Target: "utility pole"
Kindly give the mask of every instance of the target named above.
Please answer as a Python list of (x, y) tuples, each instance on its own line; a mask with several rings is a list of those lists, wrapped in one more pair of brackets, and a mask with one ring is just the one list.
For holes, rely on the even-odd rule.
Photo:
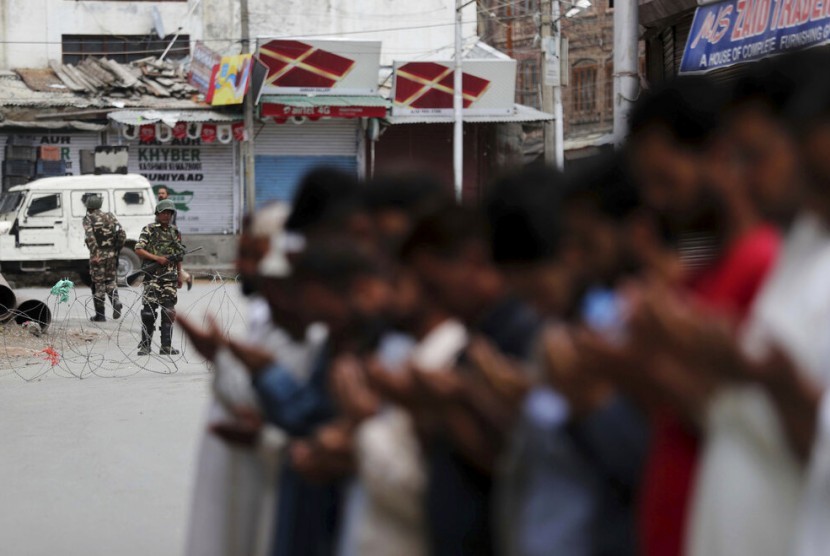
[(541, 11), (540, 30), (544, 73), (542, 91), (542, 108), (544, 112), (553, 113), (554, 121), (546, 121), (544, 125), (544, 158), (547, 165), (554, 165), (560, 170), (564, 168), (564, 131), (562, 97), (560, 9), (559, 0), (541, 0)]
[[(245, 211), (251, 212), (255, 209), (256, 199), (255, 172), (254, 120), (253, 116), (255, 99), (253, 89), (249, 84), (244, 103), (244, 117), (245, 139), (242, 145), (242, 151), (244, 166), (244, 175)], [(253, 53), (250, 42), (250, 24), (248, 0), (240, 0), (241, 38), (242, 53)], [(253, 64), (251, 70), (251, 81), (253, 76)]]
[(453, 144), (454, 178), (455, 193), (457, 202), (461, 204), (463, 200), (463, 105), (462, 90), (463, 86), (462, 49), (462, 22), (463, 0), (456, 0), (455, 5), (455, 52), (453, 105), (454, 109), (454, 137)]
[(613, 130), (615, 143), (618, 145), (622, 143), (628, 131), (628, 114), (632, 105), (639, 95), (639, 86), (638, 63), (639, 59), (638, 36), (638, 3), (634, 0), (616, 0), (614, 8), (614, 99), (614, 117)]

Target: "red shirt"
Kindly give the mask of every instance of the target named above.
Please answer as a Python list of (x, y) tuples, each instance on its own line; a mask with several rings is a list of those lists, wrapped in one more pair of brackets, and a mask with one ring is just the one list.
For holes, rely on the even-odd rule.
[[(698, 438), (669, 411), (655, 417), (653, 421), (652, 442), (645, 469), (640, 514), (640, 527), (642, 547), (644, 556), (680, 556), (683, 551), (688, 506), (696, 470), (698, 451)], [(722, 257), (709, 268), (694, 277), (689, 287), (702, 302), (710, 307), (730, 313), (741, 319), (745, 317), (768, 272), (774, 264), (779, 247), (780, 237), (775, 227), (763, 225), (752, 230), (734, 242)]]

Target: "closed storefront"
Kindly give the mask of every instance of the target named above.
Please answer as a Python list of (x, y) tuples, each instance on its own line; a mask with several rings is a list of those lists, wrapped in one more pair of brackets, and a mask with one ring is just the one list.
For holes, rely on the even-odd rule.
[(267, 122), (259, 129), (255, 139), (256, 152), (255, 163), (256, 185), (256, 202), (258, 206), (273, 200), (291, 201), (302, 178), (311, 169), (322, 166), (334, 167), (357, 175), (359, 166), (358, 159), (359, 148), (362, 132), (359, 119), (325, 119), (317, 121), (304, 120), (298, 125), (292, 120), (282, 124)]
[(154, 141), (147, 143), (129, 142), (129, 154), (128, 171), (146, 177), (155, 188), (162, 186), (167, 187), (171, 200), (177, 205), (177, 225), (184, 234), (227, 234), (236, 232), (239, 196), (238, 174), (236, 170), (236, 142), (203, 144), (201, 139), (184, 138), (171, 140), (165, 143)]

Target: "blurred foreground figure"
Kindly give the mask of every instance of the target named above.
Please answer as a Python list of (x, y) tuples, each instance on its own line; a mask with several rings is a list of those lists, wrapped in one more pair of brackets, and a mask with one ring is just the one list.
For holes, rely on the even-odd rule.
[[(275, 426), (263, 424), (262, 410), (245, 367), (233, 357), (217, 324), (209, 320), (207, 330), (200, 330), (183, 318), (180, 323), (198, 351), (214, 365), (213, 400), (208, 413), (206, 433), (200, 448), (187, 544), (187, 554), (224, 556), (269, 554), (273, 535), (273, 520), (277, 491), (276, 476), (287, 442), (285, 434)], [(290, 268), (280, 246), (281, 230), (288, 213), (286, 205), (271, 204), (248, 218), (239, 241), (237, 265), (243, 292), (250, 297), (248, 341), (268, 350), (301, 378), (305, 376), (321, 341), (314, 336), (306, 340), (303, 322), (287, 303)]]
[[(726, 126), (747, 176), (746, 187), (761, 212), (789, 230), (779, 261), (760, 292), (743, 327), (743, 346), (754, 359), (764, 362), (775, 349), (783, 348), (814, 374), (827, 367), (826, 360), (804, 360), (825, 342), (828, 326), (806, 320), (822, 305), (830, 275), (820, 269), (828, 238), (825, 226), (814, 212), (801, 210), (805, 199), (819, 199), (805, 188), (805, 167), (786, 112), (798, 92), (798, 70), (804, 70), (797, 58), (789, 57), (758, 63), (738, 83), (726, 116)], [(697, 371), (714, 377), (718, 385), (704, 407), (703, 423), (705, 440), (690, 525), (687, 553), (693, 556), (759, 556), (791, 553), (799, 498), (803, 487), (801, 464), (791, 449), (775, 411), (775, 403), (762, 386), (734, 380), (742, 375), (739, 365), (725, 364), (723, 374), (714, 366)], [(712, 345), (698, 345), (697, 350), (714, 351)], [(771, 393), (773, 397), (787, 395), (783, 389)]]
[[(775, 229), (763, 223), (730, 161), (721, 157), (722, 137), (718, 134), (721, 92), (704, 78), (683, 78), (643, 96), (632, 112), (628, 154), (635, 181), (640, 189), (644, 203), (654, 214), (660, 235), (667, 246), (680, 257), (682, 272), (674, 286), (686, 288), (699, 303), (711, 310), (729, 313), (739, 320), (745, 316), (776, 255), (779, 238)], [(641, 521), (642, 549), (647, 556), (679, 556), (682, 552), (693, 484), (697, 466), (700, 419), (698, 400), (708, 395), (711, 386), (704, 381), (692, 390), (674, 384), (674, 369), (659, 361), (660, 344), (652, 341), (640, 344), (645, 376), (652, 381), (648, 389), (652, 398), (659, 388), (669, 388), (656, 398), (661, 400), (653, 410), (653, 440), (644, 480)], [(654, 261), (643, 260), (647, 269)], [(673, 383), (662, 383), (670, 377)]]
[(619, 193), (623, 188), (614, 182), (611, 160), (593, 159), (595, 171), (567, 177), (543, 168), (528, 169), (498, 183), (488, 204), (493, 253), (514, 291), (546, 316), (546, 328), (533, 357), (523, 362), (531, 371), (532, 376), (504, 454), (498, 480), (500, 487), (498, 517), (504, 554), (521, 555), (569, 554), (590, 556), (635, 554), (634, 505), (647, 439), (644, 419), (600, 377), (587, 372), (575, 362), (570, 339), (572, 321), (579, 321), (579, 302), (585, 291), (612, 285), (623, 264), (619, 233), (597, 194), (601, 191), (616, 199), (616, 211), (630, 210)]

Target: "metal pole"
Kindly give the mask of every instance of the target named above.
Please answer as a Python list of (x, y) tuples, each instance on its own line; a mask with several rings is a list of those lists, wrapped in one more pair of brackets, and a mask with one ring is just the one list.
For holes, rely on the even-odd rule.
[(614, 21), (614, 122), (613, 128), (615, 143), (619, 145), (623, 142), (628, 130), (628, 114), (633, 103), (639, 95), (638, 52), (638, 3), (634, 0), (617, 0), (615, 4)]
[[(550, 61), (549, 42), (551, 35), (551, 0), (541, 0), (541, 12), (540, 27), (542, 62), (542, 71), (543, 75), (541, 91), (542, 110), (550, 114), (554, 113), (554, 103), (552, 87), (554, 77), (547, 71)], [(555, 133), (553, 121), (544, 121), (544, 163), (550, 166), (555, 162)]]
[[(245, 189), (245, 211), (251, 212), (255, 209), (256, 199), (255, 171), (254, 158), (255, 154), (254, 135), (254, 104), (255, 100), (253, 88), (249, 86), (244, 102), (244, 116), (245, 138), (243, 145), (244, 177)], [(250, 43), (249, 15), (248, 0), (241, 0), (240, 5), (242, 44), (243, 53), (253, 52)], [(253, 75), (253, 67), (252, 66), (251, 79)]]
[(551, 12), (552, 38), (558, 72), (559, 77), (553, 87), (553, 105), (555, 140), (554, 138), (555, 166), (560, 170), (564, 169), (564, 124), (563, 120), (561, 62), (561, 21), (559, 0), (553, 0), (551, 7)]
[(463, 82), (462, 55), (462, 0), (456, 0), (455, 7), (455, 57), (454, 80), (454, 138), (453, 142), (454, 180), (455, 192), (457, 201), (460, 205), (463, 200), (463, 103), (462, 92)]
[(555, 166), (559, 169), (564, 169), (564, 133), (561, 82), (562, 84), (560, 16), (559, 0), (541, 0), (541, 19), (540, 32), (541, 38), (544, 74), (542, 90), (542, 111), (554, 114), (554, 120), (544, 122), (544, 159), (546, 164)]

